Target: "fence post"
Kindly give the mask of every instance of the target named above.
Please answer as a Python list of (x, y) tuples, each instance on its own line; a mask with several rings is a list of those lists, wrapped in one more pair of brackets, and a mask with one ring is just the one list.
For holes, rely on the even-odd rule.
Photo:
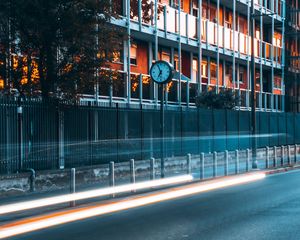
[(285, 165), (284, 164), (284, 159), (285, 151), (284, 146), (281, 146), (281, 166)]
[[(71, 168), (70, 175), (70, 192), (71, 194), (75, 193), (76, 189), (75, 190), (76, 182), (76, 178), (75, 180), (76, 174), (76, 170), (75, 168)], [(70, 207), (75, 207), (75, 201), (70, 201)]]
[(65, 165), (64, 152), (64, 114), (63, 112), (59, 110), (59, 108), (57, 109), (58, 125), (58, 156), (58, 168), (60, 169), (64, 169)]
[[(131, 159), (130, 162), (130, 182), (133, 184), (135, 184), (135, 172), (134, 159)], [(132, 191), (133, 192), (135, 192), (134, 188)]]
[(239, 172), (239, 150), (236, 150), (235, 153), (235, 173), (238, 174)]
[(278, 147), (274, 146), (274, 151), (273, 149), (274, 153), (274, 161), (273, 166), (276, 167), (277, 167), (277, 148)]
[(21, 105), (21, 100), (19, 97), (18, 102), (17, 112), (18, 122), (18, 170), (20, 173), (23, 169), (24, 154), (23, 137), (23, 108)]
[(150, 160), (150, 179), (153, 180), (155, 179), (155, 158), (152, 157)]
[(187, 154), (187, 174), (191, 174), (191, 154)]
[(228, 162), (229, 158), (228, 160), (229, 157), (228, 150), (225, 150), (225, 163), (224, 168), (225, 166), (224, 171), (224, 175), (227, 176), (228, 176)]
[(270, 168), (269, 167), (269, 147), (266, 147), (266, 169)]
[(200, 156), (200, 178), (201, 180), (204, 179), (205, 175), (204, 174), (205, 158), (205, 157), (204, 153), (201, 153)]
[(246, 149), (246, 171), (249, 172), (250, 158), (250, 150), (248, 149)]
[(213, 153), (213, 177), (216, 177), (217, 175), (217, 153), (215, 150)]
[(288, 163), (290, 166), (291, 162), (291, 148), (289, 144), (288, 146)]

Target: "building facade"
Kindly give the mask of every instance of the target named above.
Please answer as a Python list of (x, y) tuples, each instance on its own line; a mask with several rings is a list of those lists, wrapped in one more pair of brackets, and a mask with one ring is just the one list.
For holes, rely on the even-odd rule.
[[(120, 76), (115, 81), (112, 87), (100, 87), (97, 95), (101, 101), (114, 102), (118, 101), (133, 105), (142, 103), (146, 106), (157, 105), (161, 98), (158, 86), (150, 81), (149, 70), (153, 61), (162, 59), (170, 62), (179, 73), (178, 78), (169, 83), (165, 90), (166, 105), (176, 107), (181, 106), (191, 107), (195, 106), (195, 96), (202, 91), (213, 90), (218, 91), (223, 88), (231, 88), (241, 97), (240, 110), (250, 110), (251, 75), (250, 66), (251, 57), (250, 16), (251, 1), (243, 0), (232, 1), (192, 0), (161, 0), (155, 1), (133, 0), (118, 0), (120, 19), (114, 19), (112, 23), (125, 28), (130, 38), (124, 42), (123, 51), (117, 54), (111, 68), (120, 71)], [(287, 47), (292, 50), (291, 54), (298, 55), (297, 43), (285, 44), (287, 27), (295, 27), (292, 23), (288, 25), (286, 20), (288, 3), (297, 8), (296, 1), (290, 3), (280, 0), (254, 0), (255, 10), (255, 37), (254, 42), (257, 109), (263, 111), (285, 111), (286, 79), (291, 68), (285, 64), (288, 59), (288, 64), (296, 63), (296, 59), (287, 58), (285, 54)], [(144, 3), (149, 4), (149, 17), (144, 17)], [(290, 36), (289, 40), (294, 41), (294, 36)]]
[(300, 74), (300, 58), (299, 60), (300, 44), (299, 38), (300, 30), (300, 24), (299, 1), (295, 0), (290, 0), (286, 2), (287, 6), (286, 31), (285, 29), (286, 43), (286, 64), (285, 68), (286, 96), (286, 101), (287, 111), (300, 112), (300, 97), (299, 99), (300, 89), (299, 80)]

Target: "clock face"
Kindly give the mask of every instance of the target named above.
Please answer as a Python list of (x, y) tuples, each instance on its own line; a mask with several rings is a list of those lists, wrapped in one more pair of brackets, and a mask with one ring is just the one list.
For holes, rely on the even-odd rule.
[(152, 66), (150, 70), (150, 73), (152, 80), (156, 82), (156, 83), (163, 84), (168, 82), (172, 80), (173, 74), (173, 68), (171, 64), (165, 61), (156, 61)]

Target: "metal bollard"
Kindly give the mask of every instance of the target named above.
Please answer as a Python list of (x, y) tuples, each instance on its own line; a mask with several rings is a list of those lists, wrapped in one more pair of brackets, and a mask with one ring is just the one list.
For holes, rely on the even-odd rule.
[(235, 174), (238, 174), (239, 172), (239, 150), (236, 150), (235, 153)]
[(270, 168), (269, 167), (269, 147), (266, 147), (266, 169)]
[[(134, 159), (131, 159), (130, 162), (130, 182), (133, 184), (135, 184), (135, 168)], [(133, 192), (135, 192), (134, 188), (132, 191)]]
[(288, 164), (291, 165), (291, 148), (289, 144), (288, 147)]
[(250, 151), (248, 148), (246, 151), (246, 171), (249, 172), (250, 158)]
[(225, 150), (225, 163), (224, 168), (225, 166), (224, 171), (224, 175), (227, 176), (228, 176), (228, 166), (229, 154), (227, 150)]
[[(114, 163), (112, 160), (109, 164), (109, 185), (112, 187), (116, 186), (115, 185), (115, 174), (114, 167)], [(115, 194), (112, 194), (112, 197), (115, 197)]]
[(187, 154), (187, 174), (191, 174), (191, 154)]
[(297, 144), (295, 144), (294, 147), (294, 162), (297, 163)]
[(205, 158), (205, 157), (204, 153), (201, 153), (200, 156), (200, 178), (201, 180), (204, 179), (205, 175), (204, 174)]
[(281, 146), (281, 166), (285, 165), (284, 164), (284, 159), (285, 151), (284, 146)]
[[(73, 193), (75, 193), (76, 189), (75, 190), (76, 178), (75, 180), (76, 174), (76, 170), (75, 168), (71, 168), (70, 175), (70, 191), (71, 195)], [(76, 204), (75, 201), (70, 201), (70, 207), (75, 207)]]
[(30, 168), (25, 171), (28, 171), (30, 172), (29, 183), (30, 181), (30, 192), (35, 192), (35, 187), (36, 173), (34, 169)]
[(276, 167), (277, 167), (277, 148), (275, 145), (273, 149), (275, 150), (273, 150), (274, 152), (274, 159), (273, 166)]
[(153, 180), (155, 179), (155, 158), (151, 158), (150, 161), (150, 179)]
[(217, 152), (214, 152), (213, 155), (213, 177), (216, 177), (217, 175)]

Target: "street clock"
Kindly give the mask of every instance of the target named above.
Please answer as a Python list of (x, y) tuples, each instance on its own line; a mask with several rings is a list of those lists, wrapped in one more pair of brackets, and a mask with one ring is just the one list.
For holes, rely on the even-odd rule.
[(151, 66), (150, 73), (151, 79), (155, 82), (159, 84), (165, 84), (171, 81), (174, 75), (174, 69), (172, 65), (169, 62), (160, 60), (158, 61), (157, 61)]

